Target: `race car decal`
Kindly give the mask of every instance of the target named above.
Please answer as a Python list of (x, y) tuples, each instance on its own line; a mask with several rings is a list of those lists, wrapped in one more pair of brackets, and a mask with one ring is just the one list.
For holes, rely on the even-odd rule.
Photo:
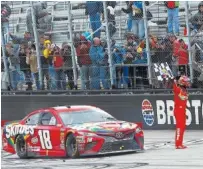
[(36, 127), (32, 126), (17, 125), (11, 126), (13, 125), (10, 125), (6, 126), (6, 138), (9, 138), (18, 134), (21, 134), (30, 135), (28, 134), (33, 135), (34, 133), (34, 128)]
[(40, 141), (42, 149), (44, 149), (48, 150), (52, 149), (52, 145), (50, 135), (50, 131), (48, 130), (40, 130), (39, 129), (38, 134), (40, 138)]

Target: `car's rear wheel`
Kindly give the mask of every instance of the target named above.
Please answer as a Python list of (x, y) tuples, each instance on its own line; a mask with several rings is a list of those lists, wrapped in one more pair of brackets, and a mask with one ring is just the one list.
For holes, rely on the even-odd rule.
[(18, 135), (16, 139), (16, 152), (19, 157), (19, 158), (24, 159), (28, 157), (27, 154), (27, 148), (26, 143), (23, 136), (22, 135)]
[(76, 139), (73, 134), (72, 134), (68, 135), (68, 136), (66, 140), (66, 151), (67, 157), (71, 158), (75, 158), (79, 157), (79, 153)]

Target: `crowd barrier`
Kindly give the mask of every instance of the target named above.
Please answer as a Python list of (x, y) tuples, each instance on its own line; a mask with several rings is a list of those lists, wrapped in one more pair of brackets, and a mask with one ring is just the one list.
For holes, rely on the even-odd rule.
[[(19, 120), (32, 111), (41, 108), (46, 108), (51, 106), (64, 105), (91, 105), (96, 106), (103, 109), (108, 112), (114, 116), (118, 119), (133, 122), (142, 122), (143, 128), (146, 129), (174, 129), (175, 125), (175, 119), (173, 115), (173, 110), (174, 104), (173, 99), (173, 95), (155, 94), (157, 95), (140, 94), (142, 95), (130, 95), (126, 96), (122, 95), (98, 96), (99, 95), (91, 96), (63, 96), (59, 95), (39, 96), (16, 96), (2, 96), (2, 112), (1, 114), (2, 120), (6, 121)], [(191, 94), (189, 99), (187, 103), (187, 128), (197, 130), (203, 130), (203, 94)]]

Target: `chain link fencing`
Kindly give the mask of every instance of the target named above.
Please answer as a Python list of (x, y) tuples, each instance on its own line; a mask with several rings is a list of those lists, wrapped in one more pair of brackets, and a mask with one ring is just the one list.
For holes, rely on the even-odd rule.
[[(2, 55), (2, 89), (7, 90), (74, 90), (78, 89), (83, 90), (116, 89), (152, 88), (171, 89), (171, 83), (170, 78), (179, 74), (184, 73), (190, 77), (193, 83), (194, 88), (198, 87), (202, 88), (203, 74), (203, 69), (202, 62), (203, 58), (202, 29), (201, 25), (203, 22), (198, 11), (199, 2), (193, 2), (165, 3), (160, 1), (148, 2), (137, 1), (133, 2), (115, 1), (104, 2), (100, 1), (74, 2), (63, 1), (57, 2), (48, 2), (13, 1), (11, 2), (2, 2), (1, 6), (2, 17)], [(197, 18), (199, 23), (195, 22)]]

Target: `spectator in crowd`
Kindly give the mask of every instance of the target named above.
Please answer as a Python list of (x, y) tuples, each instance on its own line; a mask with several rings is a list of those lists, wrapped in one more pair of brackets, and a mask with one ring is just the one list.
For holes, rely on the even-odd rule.
[(38, 91), (39, 90), (41, 89), (39, 81), (39, 74), (37, 60), (36, 46), (33, 44), (31, 47), (31, 51), (27, 54), (26, 61), (27, 64), (30, 65), (30, 69), (34, 77), (36, 86)]
[(5, 2), (1, 2), (1, 21), (2, 29), (4, 36), (4, 40), (5, 42), (3, 43), (7, 43), (9, 40), (8, 31), (9, 33), (9, 18), (11, 14), (11, 9), (8, 4), (5, 4), (9, 2), (3, 3)]
[[(9, 81), (9, 76), (8, 72), (6, 72), (4, 63), (3, 59), (3, 55), (1, 58), (1, 90), (10, 90)], [(1, 49), (1, 55), (3, 52), (1, 47)], [(9, 66), (7, 61), (7, 63), (8, 68)]]
[(198, 6), (198, 11), (195, 15), (191, 17), (190, 21), (194, 27), (197, 31), (202, 31), (203, 29), (203, 2), (200, 2)]
[(47, 84), (47, 90), (50, 90), (51, 80), (50, 74), (49, 73), (49, 69), (50, 61), (52, 62), (53, 57), (51, 55), (53, 46), (51, 46), (51, 41), (43, 38), (41, 38), (40, 41), (40, 43), (43, 43), (43, 48), (40, 48), (43, 50), (41, 58), (42, 60), (41, 59), (42, 65), (42, 75), (43, 79), (42, 86), (42, 90), (46, 89), (45, 88), (44, 83), (44, 77), (46, 78)]
[[(114, 87), (112, 87), (117, 89), (122, 87), (121, 85), (123, 81), (124, 74), (123, 73), (123, 66), (120, 66), (124, 63), (123, 62), (123, 57), (125, 54), (125, 50), (123, 46), (118, 44), (115, 44), (113, 49), (112, 56), (113, 71)], [(116, 67), (115, 64), (117, 64), (117, 65)], [(120, 65), (119, 67), (118, 65), (119, 65)]]
[(27, 53), (26, 52), (30, 49), (26, 48), (26, 45), (22, 44), (20, 46), (19, 52), (20, 66), (20, 70), (24, 73), (25, 81), (28, 87), (26, 90), (32, 90), (31, 74), (30, 67), (26, 62)]
[[(136, 53), (135, 58), (132, 62), (133, 64), (137, 64), (137, 65), (134, 69), (135, 74), (134, 75), (136, 79), (136, 83), (135, 83), (137, 88), (142, 88), (147, 87), (149, 86), (148, 75), (148, 69), (147, 64), (146, 66), (142, 66), (148, 63), (147, 62), (147, 58), (146, 47), (145, 41), (142, 41), (136, 48)], [(141, 64), (143, 65), (140, 65)], [(133, 79), (134, 81), (134, 78)]]
[(100, 36), (101, 30), (100, 32), (101, 25), (100, 16), (103, 12), (103, 2), (101, 1), (87, 1), (86, 3), (86, 7), (85, 14), (88, 15), (89, 15), (90, 19), (91, 27), (94, 34), (93, 33), (93, 37), (97, 37), (100, 38)]
[(116, 1), (107, 1), (107, 12), (108, 26), (110, 37), (110, 38), (116, 33), (116, 29), (115, 25), (116, 27), (115, 15), (115, 11)]
[(97, 38), (97, 37), (93, 39), (93, 44), (91, 46), (89, 53), (91, 59), (92, 65), (92, 72), (91, 83), (92, 81), (91, 87), (92, 89), (96, 89), (99, 90), (100, 88), (100, 81), (101, 79), (102, 83), (104, 89), (108, 89), (109, 86), (108, 85), (107, 80), (105, 76), (106, 73), (105, 72), (104, 55), (104, 50), (102, 46), (101, 47), (101, 42), (99, 38)]
[(9, 42), (6, 46), (7, 54), (6, 54), (8, 57), (9, 66), (10, 78), (11, 86), (13, 90), (17, 90), (17, 88), (19, 77), (18, 70), (20, 65), (20, 61), (18, 57), (14, 54), (14, 50), (12, 44), (10, 43)]
[[(109, 59), (107, 43), (106, 39), (101, 39), (101, 46), (103, 47), (104, 57), (104, 62), (103, 60), (104, 67), (103, 72), (105, 79), (106, 89), (110, 88), (111, 84), (110, 81), (110, 76), (109, 63)], [(115, 44), (115, 40), (113, 40), (112, 39), (111, 44), (110, 48), (112, 52), (113, 47)]]
[[(34, 12), (36, 17), (36, 21), (37, 25), (36, 26), (40, 35), (44, 34), (46, 32), (50, 31), (51, 27), (52, 16), (49, 13), (47, 9), (47, 2), (43, 2), (44, 1), (40, 2), (35, 2), (33, 5)], [(34, 37), (33, 27), (32, 16), (31, 8), (28, 8), (26, 15), (26, 23), (27, 29), (31, 34)]]
[[(175, 33), (178, 37), (179, 35), (179, 15), (178, 17), (179, 13), (179, 1), (165, 1), (165, 4), (167, 8), (168, 16), (168, 33)], [(173, 30), (173, 27), (175, 27), (175, 30)]]
[[(132, 31), (132, 13), (128, 13), (128, 17), (127, 26), (127, 31), (130, 32)], [(131, 6), (133, 2), (134, 1), (126, 1), (127, 7), (128, 10)]]
[(168, 37), (170, 42), (172, 46), (171, 49), (172, 47), (172, 52), (173, 50), (171, 65), (172, 63), (172, 69), (174, 76), (177, 76), (178, 74), (178, 62), (179, 50), (180, 44), (178, 39), (175, 35), (171, 34), (169, 34)]
[(67, 42), (63, 42), (65, 43), (62, 43), (61, 51), (61, 55), (63, 59), (64, 63), (63, 68), (65, 75), (67, 75), (68, 79), (68, 85), (69, 89), (73, 90), (74, 86), (74, 80), (73, 76), (74, 78), (73, 69), (72, 57), (71, 50), (71, 46), (69, 46)]
[(65, 81), (63, 69), (64, 62), (63, 58), (60, 54), (60, 48), (58, 46), (54, 46), (52, 50), (53, 52), (53, 65), (56, 73), (55, 74), (56, 86), (57, 90), (65, 90), (66, 88), (66, 83), (64, 83)]
[[(128, 35), (127, 38), (127, 44), (125, 46), (126, 53), (125, 54), (123, 57), (124, 57), (124, 64), (132, 64), (132, 62), (135, 58), (136, 54), (136, 49), (137, 43), (135, 41), (135, 36), (133, 35)], [(128, 69), (124, 68), (125, 73), (127, 73), (126, 75), (128, 78), (127, 82), (128, 84), (128, 88), (132, 88), (134, 85), (134, 67), (132, 66), (128, 66)]]
[(24, 37), (19, 37), (14, 35), (10, 33), (9, 32), (10, 38), (11, 38), (13, 43), (16, 44), (23, 44), (28, 45), (29, 41), (32, 45), (34, 42), (34, 40), (32, 36), (31, 37), (31, 33), (26, 31), (24, 34)]
[[(171, 43), (168, 38), (167, 36), (166, 38), (164, 38), (158, 41), (158, 40), (155, 41), (150, 43), (151, 45), (150, 44), (151, 48), (151, 51), (154, 51), (154, 55), (152, 57), (152, 63), (163, 63), (167, 62), (170, 66), (172, 58), (172, 51), (171, 53), (173, 46), (172, 47)], [(151, 42), (151, 39), (150, 40)]]
[(189, 58), (188, 49), (188, 45), (186, 45), (183, 39), (181, 39), (177, 42), (179, 42), (178, 51), (177, 56), (178, 54), (177, 58), (178, 56), (177, 60), (178, 58), (178, 64), (179, 72), (183, 73), (181, 74), (189, 75), (186, 73), (189, 73), (188, 64), (189, 60), (188, 62)]
[[(145, 31), (143, 15), (143, 10), (142, 1), (134, 1), (131, 3), (130, 4), (127, 9), (122, 8), (123, 12), (127, 13), (131, 13), (132, 15), (132, 31), (135, 35), (139, 37), (139, 39), (143, 39), (145, 35)], [(146, 5), (149, 5), (149, 3), (150, 2), (146, 1)]]
[(87, 40), (84, 36), (81, 35), (79, 41), (78, 39), (78, 43), (75, 45), (76, 49), (77, 56), (78, 60), (78, 63), (80, 67), (81, 83), (81, 89), (84, 90), (90, 90), (90, 84), (92, 73), (92, 69), (91, 62), (92, 64), (89, 53), (90, 52), (91, 42)]

